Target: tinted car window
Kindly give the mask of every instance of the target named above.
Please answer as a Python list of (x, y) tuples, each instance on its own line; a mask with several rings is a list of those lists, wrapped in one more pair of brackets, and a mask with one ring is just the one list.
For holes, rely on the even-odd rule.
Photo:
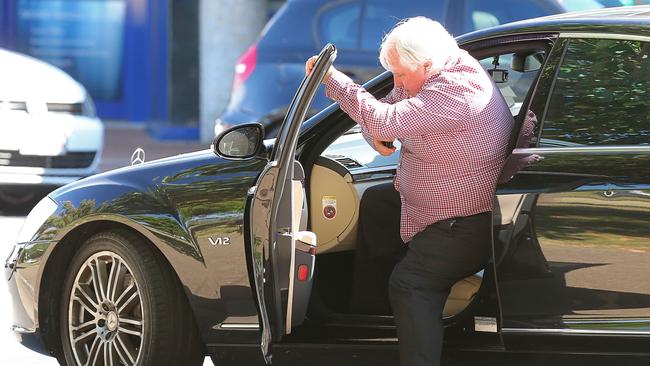
[(606, 40), (586, 39), (570, 41), (558, 73), (545, 118), (542, 134), (542, 143), (562, 146), (578, 144), (591, 145), (649, 144), (650, 140), (650, 111), (648, 107), (650, 91), (650, 44), (638, 41)]
[(554, 14), (562, 12), (562, 9), (553, 7), (548, 4), (543, 5), (537, 2), (531, 1), (509, 0), (493, 0), (489, 1), (481, 0), (467, 0), (465, 9), (466, 31), (471, 31), (490, 27), (522, 19), (538, 17), (544, 15)]
[(322, 13), (318, 20), (318, 32), (321, 46), (329, 42), (335, 43), (338, 48), (345, 49), (357, 48), (357, 43), (359, 31), (359, 25), (358, 21), (361, 11), (361, 4), (358, 0), (351, 2), (340, 2), (324, 7), (321, 11)]
[(386, 0), (376, 1), (371, 0), (366, 2), (366, 7), (362, 20), (361, 49), (377, 51), (384, 35), (394, 27), (400, 20), (411, 17), (422, 15), (443, 23), (446, 15), (447, 4), (447, 0), (416, 1), (406, 2), (397, 2), (393, 0)]

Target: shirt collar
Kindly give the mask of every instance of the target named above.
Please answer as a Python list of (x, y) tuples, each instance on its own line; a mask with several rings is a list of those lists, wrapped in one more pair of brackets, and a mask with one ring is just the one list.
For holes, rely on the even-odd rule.
[(423, 84), (422, 89), (423, 90), (431, 84), (447, 70), (452, 68), (459, 64), (461, 61), (462, 56), (462, 52), (466, 52), (462, 50), (458, 54), (451, 56), (444, 65), (442, 69), (432, 74)]

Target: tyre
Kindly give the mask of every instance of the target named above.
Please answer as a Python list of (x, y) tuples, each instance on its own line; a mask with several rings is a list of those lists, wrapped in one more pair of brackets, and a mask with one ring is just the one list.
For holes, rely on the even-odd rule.
[(137, 236), (125, 231), (99, 233), (86, 241), (79, 249), (71, 262), (66, 275), (60, 309), (60, 333), (65, 361), (68, 366), (77, 365), (202, 365), (204, 356), (203, 346), (199, 340), (197, 329), (185, 297), (176, 278), (160, 254)]
[(30, 187), (17, 188), (13, 187), (0, 187), (0, 213), (12, 215), (19, 215), (23, 216), (28, 214), (32, 207), (36, 204), (39, 199), (43, 197), (45, 192), (41, 192), (38, 188)]

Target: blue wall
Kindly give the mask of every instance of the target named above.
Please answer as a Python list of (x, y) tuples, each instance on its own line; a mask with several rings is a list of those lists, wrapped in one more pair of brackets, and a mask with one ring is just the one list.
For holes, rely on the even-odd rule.
[(0, 45), (47, 61), (65, 70), (86, 87), (95, 101), (98, 114), (105, 119), (115, 119), (139, 122), (166, 121), (168, 117), (167, 97), (168, 85), (168, 1), (145, 0), (3, 0), (0, 6)]

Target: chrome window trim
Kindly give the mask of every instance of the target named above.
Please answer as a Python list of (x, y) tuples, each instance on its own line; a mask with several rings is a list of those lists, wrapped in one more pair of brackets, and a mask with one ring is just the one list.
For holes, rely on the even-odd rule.
[(259, 330), (259, 324), (253, 323), (223, 323), (218, 327), (221, 329), (242, 329)]
[(572, 329), (545, 329), (541, 328), (539, 329), (517, 328), (502, 328), (502, 333), (521, 334), (532, 334), (555, 335), (622, 335), (650, 337), (650, 331), (632, 331), (610, 330), (609, 331), (603, 330)]
[(16, 325), (12, 325), (10, 328), (10, 331), (17, 333), (24, 333), (29, 334), (36, 333), (36, 331), (35, 329), (27, 328)]
[(650, 326), (650, 321), (643, 319), (614, 319), (616, 320), (608, 319), (591, 319), (587, 320), (563, 320), (563, 323), (568, 325), (573, 324), (599, 324), (603, 325), (604, 324), (608, 325), (617, 324), (631, 324), (646, 323)]
[(574, 38), (591, 39), (601, 39), (622, 40), (635, 41), (650, 42), (650, 37), (646, 36), (633, 35), (612, 33), (591, 33), (569, 32), (560, 33), (559, 38), (569, 38), (576, 39)]
[(387, 165), (385, 166), (375, 167), (353, 168), (351, 169), (346, 167), (346, 168), (351, 174), (355, 175), (373, 173), (380, 173), (384, 172), (388, 174), (393, 172), (390, 171), (397, 169), (397, 165)]
[(296, 240), (295, 236), (298, 232), (294, 230), (300, 224), (295, 222), (296, 218), (293, 211), (295, 207), (295, 195), (293, 190), (293, 184), (294, 180), (289, 181), (292, 187), (288, 188), (291, 190), (290, 194), (291, 200), (290, 205), (292, 212), (290, 221), (292, 226), (290, 229), (289, 236), (291, 243), (291, 245), (289, 275), (288, 295), (286, 312), (285, 329), (285, 334), (290, 334), (292, 329), (292, 308), (294, 296), (296, 255)]
[(354, 178), (353, 183), (365, 183), (377, 181), (390, 180), (394, 179), (395, 175), (394, 174), (389, 176), (390, 175), (376, 177), (362, 178)]
[(541, 155), (558, 154), (575, 153), (598, 154), (611, 154), (615, 153), (622, 154), (650, 153), (650, 145), (647, 146), (643, 145), (630, 145), (626, 146), (593, 146), (549, 147), (517, 148), (512, 151), (512, 154), (521, 155), (527, 155), (536, 154)]

